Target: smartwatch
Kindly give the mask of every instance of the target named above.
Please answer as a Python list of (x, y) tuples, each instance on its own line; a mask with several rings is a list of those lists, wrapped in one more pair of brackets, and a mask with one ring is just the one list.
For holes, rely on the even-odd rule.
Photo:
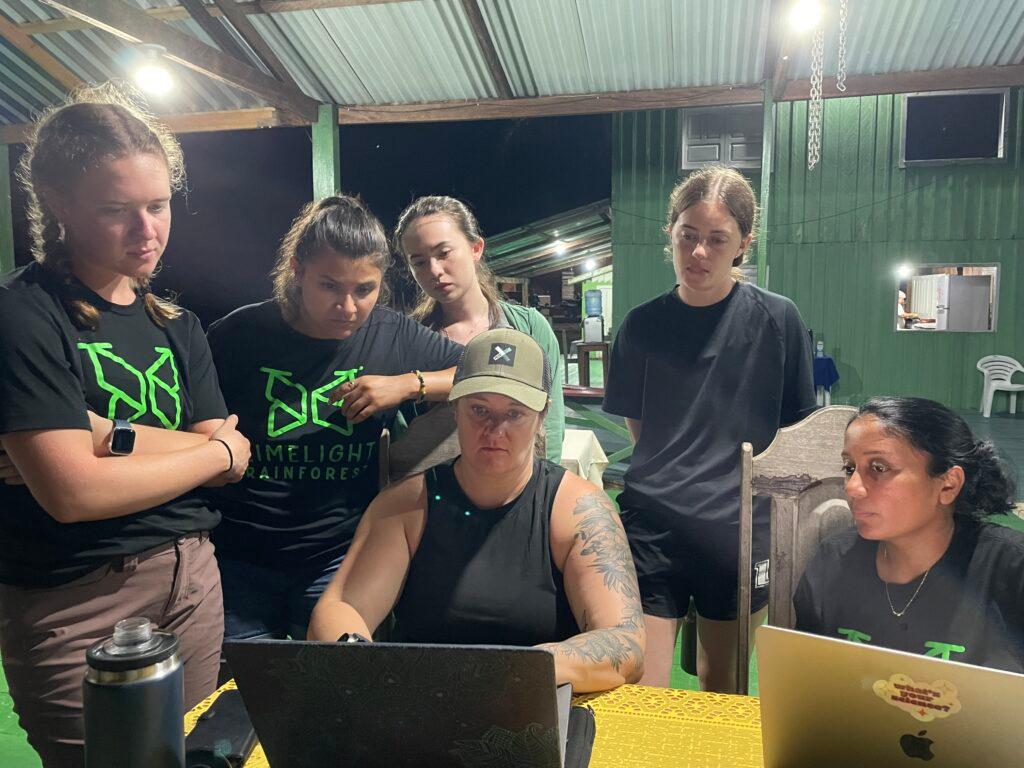
[(335, 642), (342, 643), (371, 643), (369, 639), (358, 633), (350, 633), (346, 632), (339, 636), (338, 640)]
[(119, 456), (130, 455), (134, 450), (136, 434), (130, 422), (124, 419), (113, 419), (113, 429), (110, 436), (109, 449), (110, 454)]

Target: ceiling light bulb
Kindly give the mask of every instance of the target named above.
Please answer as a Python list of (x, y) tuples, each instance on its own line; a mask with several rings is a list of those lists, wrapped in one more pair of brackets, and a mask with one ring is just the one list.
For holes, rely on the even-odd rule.
[(596, 267), (596, 263), (594, 259), (587, 259), (584, 264), (584, 269), (588, 272), (593, 271)]
[(131, 74), (136, 85), (143, 91), (149, 94), (159, 96), (165, 95), (174, 88), (175, 83), (163, 57), (166, 53), (166, 47), (154, 44), (139, 44), (134, 47), (137, 63), (132, 69)]
[(159, 96), (167, 94), (173, 87), (173, 81), (170, 74), (166, 68), (158, 64), (147, 63), (136, 69), (134, 73), (134, 79), (139, 88), (148, 93)]
[(792, 7), (789, 13), (788, 17), (791, 27), (796, 31), (801, 33), (809, 31), (817, 27), (821, 21), (823, 13), (823, 9), (817, 0), (798, 0)]
[(560, 240), (556, 240), (553, 244), (555, 253), (560, 256), (565, 254), (568, 248), (565, 242)]

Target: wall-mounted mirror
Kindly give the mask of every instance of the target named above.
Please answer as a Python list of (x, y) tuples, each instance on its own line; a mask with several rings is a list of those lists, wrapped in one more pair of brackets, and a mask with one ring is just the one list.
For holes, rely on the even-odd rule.
[(996, 327), (998, 294), (998, 264), (922, 264), (900, 266), (897, 271), (898, 281), (895, 303), (895, 327), (897, 331), (930, 332), (983, 332), (994, 331)]

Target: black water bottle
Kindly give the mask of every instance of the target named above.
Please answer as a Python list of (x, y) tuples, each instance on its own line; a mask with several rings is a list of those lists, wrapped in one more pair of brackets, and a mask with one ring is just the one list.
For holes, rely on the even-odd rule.
[(183, 710), (184, 706), (183, 670), (178, 654), (179, 640), (175, 634), (154, 630), (147, 618), (129, 618), (117, 622), (112, 637), (93, 644), (87, 651), (88, 668), (84, 684), (85, 768), (184, 768)]

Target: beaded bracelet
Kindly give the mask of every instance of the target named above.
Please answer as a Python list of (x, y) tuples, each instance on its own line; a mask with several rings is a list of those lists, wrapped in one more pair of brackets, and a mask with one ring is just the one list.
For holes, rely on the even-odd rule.
[(419, 384), (418, 396), (415, 404), (422, 404), (426, 399), (426, 383), (422, 372), (418, 370), (414, 370), (413, 373), (417, 377)]

